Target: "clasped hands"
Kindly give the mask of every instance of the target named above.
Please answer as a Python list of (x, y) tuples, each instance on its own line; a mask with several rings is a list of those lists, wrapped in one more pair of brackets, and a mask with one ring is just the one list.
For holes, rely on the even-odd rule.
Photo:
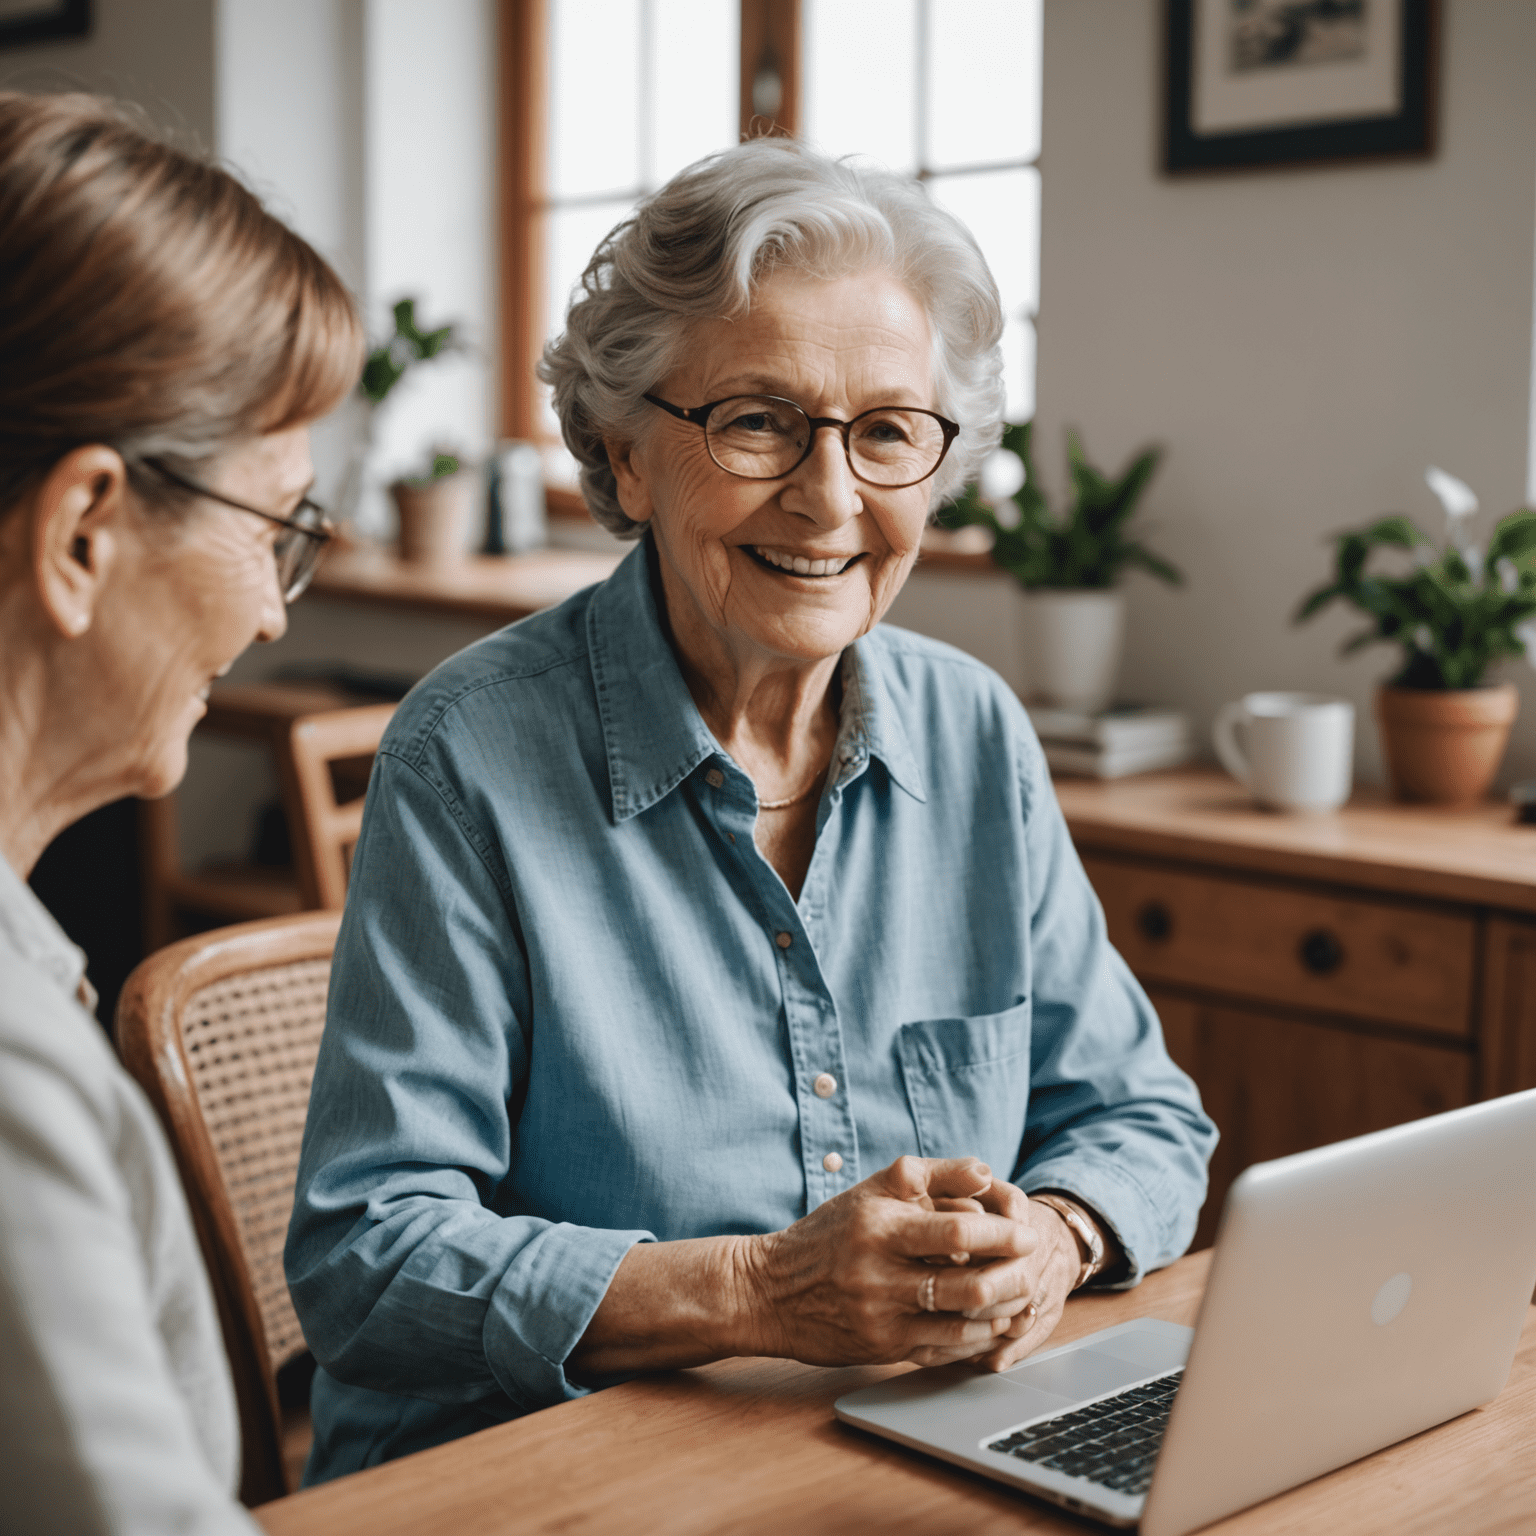
[(781, 1231), (749, 1239), (738, 1260), (754, 1300), (750, 1310), (765, 1333), (753, 1351), (825, 1365), (907, 1362), (928, 1366), (970, 1359), (999, 1372), (1016, 1363), (1051, 1335), (1081, 1269), (1077, 1240), (1058, 1214), (994, 1175), (975, 1158), (931, 1159), (905, 1156)]

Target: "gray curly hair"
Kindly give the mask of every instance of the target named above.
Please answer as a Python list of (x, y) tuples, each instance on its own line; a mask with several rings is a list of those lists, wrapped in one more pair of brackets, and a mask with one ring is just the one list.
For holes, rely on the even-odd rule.
[(677, 175), (604, 237), (583, 273), (568, 312), (565, 332), (546, 347), (537, 375), (550, 386), (565, 442), (581, 466), (581, 490), (594, 519), (620, 537), (635, 538), (644, 528), (623, 513), (603, 438), (637, 443), (654, 424), (654, 414), (641, 397), (677, 366), (692, 320), (737, 317), (749, 312), (755, 285), (782, 266), (829, 279), (877, 267), (892, 271), (924, 305), (933, 333), (933, 369), (939, 409), (960, 423), (962, 431), (933, 481), (930, 508), (937, 508), (965, 483), (1000, 440), (1004, 402), (1000, 340), (1004, 323), (997, 286), (970, 232), (910, 179), (875, 165), (831, 158), (791, 138), (759, 138), (706, 158)]

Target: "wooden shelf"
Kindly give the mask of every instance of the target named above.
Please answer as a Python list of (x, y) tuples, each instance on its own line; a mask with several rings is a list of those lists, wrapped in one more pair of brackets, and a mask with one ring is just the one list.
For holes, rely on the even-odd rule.
[(1217, 769), (1188, 768), (1106, 782), (1061, 778), (1055, 789), (1075, 841), (1081, 848), (1195, 862), (1252, 873), (1260, 872), (1409, 896), (1536, 913), (1536, 826), (1515, 824), (1510, 806), (1494, 801), (1463, 810), (1393, 803), (1381, 790), (1362, 789), (1336, 814), (1282, 814), (1258, 809), (1246, 791)]
[(607, 579), (623, 554), (547, 549), (514, 556), (473, 556), (451, 566), (435, 567), (403, 562), (392, 549), (358, 544), (333, 550), (316, 574), (311, 590), (326, 599), (357, 602), (506, 624), (559, 603), (588, 586)]

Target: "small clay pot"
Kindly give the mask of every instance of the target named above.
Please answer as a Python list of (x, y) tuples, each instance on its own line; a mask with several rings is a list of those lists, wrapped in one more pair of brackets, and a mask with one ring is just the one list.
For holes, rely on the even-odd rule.
[(1376, 708), (1390, 780), (1396, 798), (1405, 801), (1459, 806), (1476, 802), (1486, 797), (1502, 759), (1519, 705), (1519, 692), (1512, 684), (1506, 684), (1462, 690), (1423, 690), (1384, 686), (1377, 691)]
[(452, 565), (464, 559), (475, 511), (474, 494), (479, 477), (464, 468), (455, 473), (422, 485), (400, 480), (388, 486), (399, 518), (399, 554), (403, 561), (437, 567)]

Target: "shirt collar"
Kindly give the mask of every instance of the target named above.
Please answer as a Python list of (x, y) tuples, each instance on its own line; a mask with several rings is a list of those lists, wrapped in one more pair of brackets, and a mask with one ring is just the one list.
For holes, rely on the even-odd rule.
[(85, 977), (86, 959), (84, 954), (66, 935), (32, 890), (4, 858), (0, 858), (0, 942), (5, 942), (24, 960), (45, 973), (67, 994), (77, 998), (87, 1007), (94, 1008), (95, 994)]
[(626, 821), (662, 799), (705, 760), (722, 752), (694, 705), (662, 627), (650, 574), (650, 539), (647, 535), (595, 592), (587, 614), (589, 651), (607, 758), (614, 821)]
[(843, 703), (837, 753), (840, 760), (834, 782), (839, 787), (859, 775), (871, 757), (881, 762), (894, 782), (918, 801), (926, 801), (925, 783), (903, 718), (891, 699), (886, 676), (890, 665), (887, 649), (878, 635), (867, 635), (845, 651), (842, 666)]
[[(648, 534), (595, 592), (587, 616), (589, 652), (609, 771), (612, 813), (616, 823), (633, 818), (666, 796), (704, 761), (725, 754), (697, 712), (663, 628), (652, 571), (651, 541)], [(859, 775), (872, 757), (882, 762), (893, 781), (920, 802), (925, 799), (925, 785), (902, 720), (892, 702), (883, 672), (888, 665), (883, 647), (865, 638), (845, 652), (842, 673), (844, 695), (837, 751), (840, 762), (833, 781), (840, 786)]]

